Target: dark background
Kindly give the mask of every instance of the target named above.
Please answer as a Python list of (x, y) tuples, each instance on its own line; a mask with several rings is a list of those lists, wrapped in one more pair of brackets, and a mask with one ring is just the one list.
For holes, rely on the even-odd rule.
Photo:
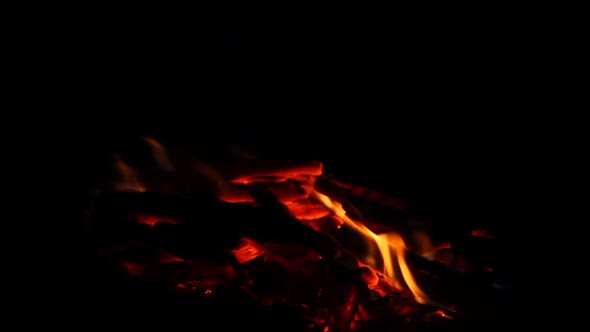
[(538, 226), (535, 207), (538, 196), (545, 196), (544, 180), (534, 175), (543, 161), (546, 129), (537, 123), (541, 115), (528, 112), (552, 102), (542, 86), (548, 71), (541, 60), (549, 33), (520, 15), (482, 10), (467, 13), (431, 9), (390, 17), (373, 14), (270, 15), (234, 12), (210, 21), (135, 16), (83, 24), (83, 30), (65, 27), (66, 33), (56, 37), (64, 47), (69, 69), (63, 75), (71, 79), (60, 101), (75, 110), (73, 136), (83, 184), (90, 182), (112, 147), (135, 135), (150, 135), (163, 141), (195, 144), (195, 149), (213, 150), (226, 143), (236, 143), (260, 154), (261, 158), (318, 159), (325, 162), (327, 171), (342, 179), (400, 195), (416, 206), (415, 213), (448, 234), (465, 234), (475, 228), (486, 228), (499, 237), (503, 259), (514, 272), (523, 268), (521, 252), (528, 250), (530, 230)]
[(135, 14), (107, 17), (80, 17), (59, 29), (43, 51), (59, 54), (52, 60), (62, 88), (48, 98), (59, 101), (69, 128), (66, 132), (76, 143), (75, 149), (81, 163), (78, 168), (90, 176), (102, 155), (121, 140), (134, 135), (152, 135), (158, 138), (215, 146), (229, 142), (238, 143), (271, 157), (321, 159), (337, 174), (416, 198), (429, 216), (457, 224), (479, 223), (509, 234), (517, 224), (527, 223), (522, 208), (528, 199), (522, 191), (531, 189), (530, 174), (547, 143), (540, 139), (544, 129), (537, 124), (540, 116), (522, 112), (550, 102), (542, 87), (544, 74), (541, 57), (548, 31), (514, 13), (474, 8), (471, 13), (427, 8), (389, 17), (375, 13), (309, 13), (301, 15), (286, 11), (276, 15), (235, 9), (209, 20)]
[[(401, 11), (339, 14), (335, 12), (298, 14), (288, 11), (270, 15), (263, 11), (238, 9), (208, 18), (111, 10), (106, 17), (91, 10), (62, 19), (50, 17), (31, 27), (27, 38), (22, 38), (24, 69), (18, 80), (42, 88), (21, 100), (23, 109), (30, 104), (43, 111), (33, 121), (46, 129), (34, 151), (57, 163), (73, 184), (59, 206), (72, 208), (77, 217), (87, 204), (88, 193), (113, 148), (131, 137), (144, 134), (169, 142), (192, 142), (195, 146), (212, 150), (226, 143), (238, 143), (268, 158), (311, 158), (325, 161), (326, 170), (343, 179), (401, 195), (415, 203), (422, 218), (462, 233), (480, 225), (498, 234), (502, 254), (516, 279), (530, 266), (530, 229), (539, 228), (537, 200), (552, 195), (537, 170), (548, 160), (545, 150), (554, 143), (546, 137), (557, 129), (541, 123), (540, 108), (556, 103), (545, 82), (550, 73), (544, 62), (551, 30), (531, 20), (532, 13), (484, 9), (462, 10), (427, 8), (410, 12)], [(85, 241), (73, 236), (59, 243), (69, 249)], [(65, 279), (75, 284), (84, 283), (79, 277), (81, 270)], [(69, 250), (61, 260), (65, 265), (79, 253)], [(64, 223), (68, 228), (79, 230), (79, 224)], [(51, 176), (63, 184), (63, 176)]]

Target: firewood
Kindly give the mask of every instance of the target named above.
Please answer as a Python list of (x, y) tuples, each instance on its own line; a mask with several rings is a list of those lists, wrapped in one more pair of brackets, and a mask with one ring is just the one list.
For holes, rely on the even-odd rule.
[(369, 291), (366, 284), (363, 280), (355, 258), (345, 253), (337, 262), (346, 261), (345, 257), (350, 257), (351, 262), (346, 262), (331, 264), (325, 273), (322, 278), (321, 286), (322, 292), (317, 305), (326, 309), (329, 314), (329, 319), (328, 324), (333, 331), (345, 331), (349, 330), (351, 322), (356, 311), (358, 303), (357, 297), (362, 294)]
[(329, 215), (324, 217), (316, 219), (308, 220), (303, 220), (303, 223), (309, 226), (315, 230), (322, 233), (334, 233), (338, 231), (344, 223), (342, 219), (336, 216)]
[(306, 246), (296, 244), (280, 243), (267, 243), (265, 244), (259, 244), (258, 247), (265, 252), (265, 258), (271, 260), (275, 261), (289, 269), (293, 270), (297, 270), (301, 269), (303, 265), (310, 261), (322, 259), (322, 256), (314, 250)]
[(501, 291), (497, 289), (500, 284), (491, 273), (459, 273), (451, 267), (447, 266), (435, 261), (431, 261), (413, 253), (407, 251), (406, 256), (406, 261), (413, 273), (417, 283), (423, 286), (435, 304), (445, 307), (452, 307), (459, 312), (469, 315), (472, 314), (485, 315), (485, 309), (481, 306), (487, 304), (499, 305), (498, 299)]
[(239, 264), (245, 264), (259, 257), (263, 256), (266, 252), (263, 250), (261, 245), (250, 239), (246, 238), (242, 238), (239, 244), (239, 248), (232, 250), (232, 252), (236, 259)]
[(408, 226), (408, 211), (401, 211), (386, 205), (382, 205), (380, 201), (372, 201), (360, 196), (356, 196), (352, 194), (346, 189), (336, 185), (322, 177), (317, 179), (315, 183), (315, 190), (332, 198), (332, 199), (341, 203), (347, 212), (347, 215), (354, 219), (361, 221), (375, 233), (381, 233), (393, 231), (400, 232)]
[[(370, 304), (378, 295), (391, 301), (372, 311), (371, 322), (390, 319), (393, 312), (404, 318), (415, 311), (416, 302), (403, 290), (380, 287), (388, 281), (376, 272), (383, 264), (376, 247), (323, 205), (309, 198), (309, 185), (313, 183), (316, 190), (343, 204), (348, 216), (363, 223), (375, 233), (395, 231), (405, 236), (412, 234), (406, 207), (402, 200), (383, 193), (322, 176), (322, 164), (318, 162), (246, 161), (225, 167), (191, 167), (192, 177), (179, 172), (160, 174), (162, 170), (173, 171), (163, 160), (161, 169), (142, 177), (148, 192), (116, 193), (101, 196), (93, 210), (92, 222), (100, 231), (99, 236), (108, 239), (101, 242), (108, 255), (132, 275), (151, 285), (164, 284), (171, 287), (191, 288), (208, 291), (230, 280), (245, 287), (250, 284), (235, 281), (238, 269), (244, 280), (251, 276), (256, 285), (252, 289), (266, 294), (250, 301), (271, 305), (279, 298), (291, 303), (285, 311), (292, 315), (292, 303), (307, 304), (308, 311), (295, 319), (308, 318), (317, 323), (317, 328), (329, 326), (335, 331), (348, 329), (358, 303)], [(449, 306), (469, 314), (480, 315), (489, 307), (475, 303), (494, 302), (494, 280), (491, 274), (482, 274), (476, 269), (465, 269), (460, 273), (438, 262), (429, 260), (412, 252), (406, 252), (407, 262), (418, 283), (432, 299), (442, 306)], [(445, 253), (418, 233), (414, 233), (414, 244), (410, 249), (442, 260)], [(260, 254), (240, 255), (239, 239), (249, 238)], [(475, 244), (465, 244), (462, 253), (474, 252)], [(452, 260), (455, 266), (459, 256), (453, 246)], [(359, 260), (369, 261), (374, 268), (359, 265)], [(381, 294), (372, 294), (369, 290), (386, 290)], [(344, 246), (350, 255), (340, 255)], [(360, 291), (374, 295), (362, 297)]]
[(276, 242), (277, 239), (288, 242), (292, 242), (308, 246), (316, 250), (323, 256), (332, 254), (336, 250), (337, 246), (333, 238), (325, 234), (320, 233), (305, 225), (291, 215), (287, 207), (276, 199), (274, 195), (264, 186), (257, 184), (252, 184), (252, 195), (259, 206), (258, 211), (260, 214), (256, 221), (248, 230), (252, 233), (250, 237), (261, 243), (270, 242)]
[(97, 239), (103, 247), (130, 242), (139, 242), (161, 245), (183, 258), (200, 257), (206, 257), (219, 254), (227, 254), (231, 249), (236, 248), (243, 231), (250, 220), (257, 219), (260, 214), (251, 204), (226, 203), (210, 197), (202, 197), (194, 199), (183, 197), (150, 193), (120, 193), (103, 197), (101, 203), (97, 205), (94, 211), (92, 222), (97, 235)]
[(156, 265), (177, 262), (183, 262), (185, 260), (164, 249), (147, 246), (126, 246), (120, 245), (112, 248), (109, 253), (110, 259), (120, 264), (124, 267), (126, 275), (132, 277), (137, 277), (142, 275), (146, 268)]
[(278, 326), (281, 331), (290, 332), (298, 332), (302, 331), (317, 332), (326, 331), (318, 321), (317, 316), (312, 309), (306, 306), (284, 303), (277, 303), (269, 308), (269, 316), (266, 322), (262, 323), (263, 325), (258, 324), (254, 326), (254, 330), (261, 331), (276, 331)]
[(153, 246), (148, 243), (127, 242), (112, 246), (108, 252), (108, 253), (112, 259), (133, 263), (137, 263), (147, 265), (171, 262), (179, 261), (183, 261), (185, 260), (175, 255), (171, 252), (163, 248)]
[(248, 183), (253, 182), (260, 177), (268, 177), (288, 179), (294, 178), (303, 175), (313, 175), (317, 176), (322, 174), (323, 170), (323, 163), (316, 161), (305, 161), (293, 162), (277, 160), (277, 161), (251, 160), (232, 165), (223, 170), (224, 174), (234, 182), (239, 183)]
[[(264, 182), (264, 184), (271, 193), (281, 202), (290, 202), (307, 197), (309, 195), (307, 191), (294, 181), (290, 180), (276, 183), (274, 182)], [(250, 192), (250, 184), (245, 184), (231, 183), (219, 192), (218, 197), (222, 201), (234, 203), (247, 202), (255, 202)]]
[(92, 212), (93, 219), (105, 221), (116, 217), (129, 216), (152, 216), (156, 217), (167, 218), (181, 222), (186, 220), (192, 213), (192, 208), (189, 200), (184, 197), (174, 194), (168, 194), (152, 192), (120, 192), (103, 195), (98, 197)]
[(100, 250), (109, 250), (112, 246), (119, 245), (124, 245), (132, 243), (150, 243), (152, 235), (150, 226), (142, 223), (138, 223), (134, 218), (118, 218), (114, 218), (97, 221), (93, 228), (95, 245), (96, 244)]

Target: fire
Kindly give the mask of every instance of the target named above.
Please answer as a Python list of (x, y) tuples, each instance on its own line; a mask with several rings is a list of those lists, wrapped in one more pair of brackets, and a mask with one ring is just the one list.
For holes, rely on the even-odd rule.
[(405, 281), (408, 287), (415, 297), (416, 301), (420, 303), (427, 303), (429, 300), (425, 293), (418, 286), (406, 262), (405, 255), (407, 248), (401, 236), (396, 233), (392, 233), (376, 234), (369, 229), (363, 224), (353, 220), (345, 214), (346, 212), (340, 203), (333, 200), (327, 196), (314, 190), (311, 195), (321, 202), (348, 225), (351, 226), (367, 237), (375, 241), (378, 247), (384, 263), (384, 274), (399, 288), (401, 288), (400, 278), (395, 272), (394, 260), (392, 256), (392, 251), (395, 256), (404, 281)]
[(119, 174), (119, 180), (116, 185), (116, 189), (120, 191), (143, 192), (147, 191), (146, 187), (141, 180), (135, 169), (128, 164), (120, 157), (116, 155), (115, 162), (115, 167)]
[(160, 168), (170, 172), (175, 170), (170, 159), (167, 151), (165, 147), (160, 143), (154, 139), (150, 137), (143, 137), (143, 139), (150, 148), (152, 152), (152, 156), (155, 161)]
[[(214, 184), (216, 198), (226, 203), (252, 203), (257, 205), (251, 192), (253, 185), (261, 184), (285, 207), (286, 215), (316, 231), (329, 234), (338, 232), (342, 225), (349, 226), (360, 234), (375, 250), (360, 259), (356, 257), (360, 274), (368, 287), (382, 293), (381, 288), (385, 282), (388, 289), (401, 290), (407, 288), (418, 303), (433, 303), (418, 285), (406, 261), (406, 254), (409, 249), (400, 234), (387, 231), (375, 233), (367, 225), (376, 230), (370, 222), (366, 224), (348, 215), (341, 202), (348, 202), (347, 197), (331, 191), (326, 191), (316, 184), (323, 179), (323, 163), (317, 162), (288, 163), (251, 160), (247, 159), (226, 168), (196, 160), (191, 164), (190, 171), (200, 175)], [(240, 265), (262, 256), (267, 260), (275, 261), (292, 270), (300, 270), (307, 262), (324, 260), (320, 252), (302, 245), (277, 241), (261, 242), (240, 234), (241, 243), (236, 250), (235, 246), (231, 253)], [(147, 192), (159, 188), (148, 180), (144, 182), (136, 170), (119, 156), (115, 157), (115, 166), (119, 176), (115, 191)], [(405, 205), (401, 200), (358, 186), (337, 182), (338, 186), (352, 195), (362, 196), (372, 201), (396, 210), (405, 210)], [(180, 172), (181, 166), (175, 167), (166, 149), (158, 141), (144, 136), (144, 141), (152, 151), (152, 156), (159, 169), (168, 172)], [(420, 247), (420, 254), (429, 257), (434, 255), (440, 247), (432, 244), (428, 235), (415, 233), (412, 239), (411, 251), (416, 252), (415, 243)], [(153, 226), (158, 222), (166, 222), (170, 224), (183, 224), (179, 222), (152, 214), (138, 214), (133, 217), (139, 223)], [(131, 274), (141, 274), (137, 265), (124, 262)], [(176, 258), (162, 258), (161, 264), (167, 261), (176, 262)], [(382, 268), (376, 266), (379, 260), (383, 261)], [(192, 178), (188, 176), (185, 181), (190, 182)], [(182, 283), (178, 286), (182, 288), (186, 285)], [(407, 297), (412, 299), (408, 291)], [(481, 236), (474, 232), (474, 236)]]

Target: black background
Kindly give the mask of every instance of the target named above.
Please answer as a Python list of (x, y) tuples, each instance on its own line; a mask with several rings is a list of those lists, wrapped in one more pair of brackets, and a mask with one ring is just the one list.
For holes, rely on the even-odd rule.
[[(308, 11), (304, 16), (288, 11), (268, 15), (265, 11), (236, 9), (206, 18), (188, 15), (144, 14), (140, 12), (109, 10), (107, 16), (88, 9), (73, 15), (47, 17), (38, 24), (22, 27), (30, 32), (19, 41), (23, 72), (15, 83), (34, 86), (36, 91), (21, 99), (22, 109), (43, 109), (32, 118), (45, 135), (34, 144), (37, 157), (59, 162), (58, 182), (64, 183), (62, 173), (73, 180), (66, 199), (59, 202), (77, 217), (85, 207), (88, 192), (113, 147), (132, 136), (147, 135), (170, 142), (192, 142), (197, 145), (214, 147), (230, 142), (245, 146), (269, 158), (310, 158), (324, 160), (326, 169), (337, 176), (405, 196), (418, 204), (423, 217), (461, 232), (482, 225), (498, 233), (505, 258), (518, 273), (533, 264), (523, 254), (529, 247), (529, 231), (539, 225), (537, 199), (550, 195), (545, 179), (536, 172), (547, 161), (546, 149), (555, 143), (548, 137), (557, 129), (542, 122), (539, 109), (555, 102), (544, 81), (551, 74), (544, 64), (552, 31), (536, 23), (532, 13), (482, 9), (464, 10), (425, 8), (415, 11), (371, 12), (367, 14)], [(69, 249), (80, 244), (75, 235), (59, 243)], [(71, 250), (60, 260), (65, 263), (78, 256)], [(72, 274), (66, 279), (77, 284), (83, 281)]]

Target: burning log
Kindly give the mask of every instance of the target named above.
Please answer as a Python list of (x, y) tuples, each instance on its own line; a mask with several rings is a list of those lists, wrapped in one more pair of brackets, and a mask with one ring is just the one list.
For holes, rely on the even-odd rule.
[(131, 243), (150, 243), (152, 235), (150, 226), (143, 223), (139, 223), (133, 218), (120, 218), (114, 217), (103, 222), (99, 222), (94, 225), (95, 235), (95, 240), (100, 249), (107, 249), (113, 246)]
[(247, 238), (242, 239), (243, 245), (238, 249), (233, 251), (233, 253), (239, 263), (243, 264), (260, 256), (264, 255), (265, 260), (270, 261), (274, 261), (289, 269), (294, 270), (300, 269), (305, 264), (308, 262), (322, 259), (321, 255), (314, 250), (305, 246), (289, 243), (269, 243), (261, 244)]
[(180, 285), (179, 288), (187, 287), (202, 288), (205, 290), (214, 288), (217, 284), (222, 283), (237, 277), (229, 259), (225, 260), (197, 260), (165, 263), (152, 265), (145, 267), (143, 272), (140, 276), (141, 280), (149, 284), (168, 285)]
[(252, 184), (252, 194), (256, 202), (260, 207), (258, 208), (259, 216), (254, 222), (245, 226), (249, 226), (245, 233), (249, 237), (261, 243), (274, 242), (296, 243), (301, 245), (308, 246), (324, 256), (333, 254), (337, 247), (336, 242), (330, 236), (320, 233), (305, 225), (292, 216), (290, 212), (285, 205), (276, 200), (273, 194), (263, 186), (256, 184)]
[(360, 276), (358, 265), (354, 257), (341, 251), (329, 258), (318, 260), (310, 260), (296, 270), (290, 270), (288, 262), (266, 261), (258, 259), (248, 262), (245, 267), (253, 283), (252, 288), (258, 294), (263, 294), (266, 302), (273, 305), (287, 306), (295, 304), (301, 305), (306, 317), (311, 319), (322, 328), (328, 328), (333, 331), (347, 331), (359, 301), (367, 297), (367, 287)]
[(115, 264), (120, 264), (124, 268), (124, 272), (127, 276), (138, 277), (142, 275), (147, 267), (163, 264), (177, 262), (183, 262), (185, 259), (180, 258), (165, 250), (148, 247), (142, 244), (136, 244), (138, 247), (128, 246), (123, 245), (115, 246), (110, 251), (111, 259), (114, 259)]
[(331, 214), (331, 211), (323, 204), (317, 201), (310, 199), (302, 199), (297, 201), (289, 202), (285, 205), (291, 213), (298, 219), (303, 221), (310, 220), (318, 219), (326, 217)]
[[(332, 239), (309, 228), (291, 216), (289, 211), (269, 193), (270, 199), (279, 206), (280, 210), (268, 206), (268, 199), (262, 200), (262, 204), (258, 207), (248, 203), (226, 203), (210, 197), (199, 197), (194, 199), (151, 193), (119, 193), (105, 197), (95, 210), (94, 222), (96, 226), (109, 232), (118, 232), (121, 226), (119, 215), (124, 216), (147, 212), (169, 217), (180, 222), (175, 224), (165, 223), (155, 223), (151, 230), (147, 224), (142, 227), (145, 241), (154, 241), (183, 257), (190, 257), (206, 255), (211, 252), (221, 252), (225, 250), (237, 248), (240, 237), (244, 236), (263, 244), (270, 243), (291, 242), (312, 248), (322, 254), (332, 251), (335, 245)], [(165, 217), (154, 216), (154, 220)], [(130, 219), (132, 226), (135, 219)], [(248, 185), (253, 189), (253, 185)]]
[(369, 200), (364, 197), (352, 195), (347, 189), (338, 186), (334, 184), (322, 177), (317, 179), (315, 183), (315, 189), (319, 192), (330, 197), (335, 200), (342, 203), (349, 215), (354, 219), (361, 220), (372, 230), (376, 233), (384, 233), (394, 231), (400, 231), (407, 227), (408, 216), (407, 212), (392, 208), (386, 205), (382, 205), (379, 201), (373, 201)]
[(359, 304), (359, 298), (362, 299), (368, 296), (368, 288), (362, 277), (354, 256), (346, 255), (351, 261), (354, 261), (356, 268), (352, 269), (346, 264), (331, 264), (328, 272), (323, 279), (321, 298), (319, 300), (320, 306), (324, 306), (329, 313), (329, 325), (332, 331), (349, 331), (353, 320)]
[[(107, 256), (109, 260), (122, 267), (126, 275), (133, 277), (148, 278), (143, 281), (149, 281), (154, 277), (160, 278), (157, 282), (162, 282), (167, 270), (161, 271), (161, 265), (177, 267), (181, 265), (182, 269), (174, 269), (169, 273), (176, 274), (180, 278), (194, 278), (195, 273), (206, 276), (219, 268), (220, 264), (224, 266), (229, 265), (228, 250), (221, 250), (216, 247), (208, 248), (208, 250), (200, 251), (195, 255), (184, 254), (179, 255), (174, 245), (171, 250), (165, 246), (170, 244), (165, 241), (159, 241), (153, 236), (150, 241), (138, 242), (123, 242), (113, 245), (107, 249)], [(173, 263), (186, 263), (197, 264), (200, 268), (191, 267), (188, 272), (183, 270), (185, 267), (181, 264), (166, 265)], [(160, 271), (154, 275), (154, 271)], [(158, 228), (163, 224), (158, 224)]]
[(174, 172), (159, 174), (149, 177), (144, 176), (145, 181), (149, 186), (149, 191), (172, 194), (195, 195), (211, 194), (215, 192), (219, 186), (217, 182), (210, 178), (202, 174), (189, 169), (178, 168)]
[(334, 233), (338, 231), (344, 223), (342, 219), (336, 216), (331, 215), (317, 219), (307, 220), (303, 220), (304, 224), (309, 226), (315, 230), (322, 233)]
[(384, 314), (383, 316), (373, 317), (367, 319), (365, 323), (360, 323), (356, 321), (354, 326), (353, 331), (358, 332), (388, 332), (392, 331), (407, 332), (412, 332), (421, 331), (416, 328), (415, 322), (410, 321), (405, 319), (405, 317)]
[(373, 288), (377, 286), (379, 282), (379, 277), (371, 268), (364, 266), (363, 266), (359, 268), (361, 275), (361, 276), (369, 288)]
[(92, 218), (96, 227), (115, 219), (128, 218), (140, 223), (144, 223), (152, 226), (157, 223), (153, 221), (157, 219), (170, 223), (183, 224), (199, 223), (204, 227), (208, 226), (204, 223), (200, 223), (200, 220), (209, 219), (218, 215), (237, 210), (241, 212), (244, 205), (223, 203), (212, 195), (203, 195), (190, 197), (167, 193), (151, 192), (121, 192), (99, 196), (92, 212)]
[[(326, 331), (308, 306), (302, 305), (292, 305), (284, 303), (280, 303), (272, 306), (270, 308), (269, 326), (268, 331), (275, 331), (279, 328), (281, 331), (296, 332), (304, 331), (309, 332), (319, 332)], [(253, 329), (258, 330), (259, 329), (259, 325)], [(263, 327), (264, 331), (268, 330), (264, 327)]]
[(429, 260), (407, 251), (406, 260), (418, 283), (424, 287), (433, 301), (437, 304), (447, 308), (451, 308), (466, 315), (477, 315), (490, 318), (490, 314), (494, 312), (497, 308), (489, 308), (496, 306), (501, 302), (497, 300), (501, 293), (497, 288), (500, 284), (490, 273), (459, 273), (449, 267), (438, 262)]
[(239, 248), (232, 251), (237, 260), (239, 264), (244, 264), (261, 256), (265, 254), (265, 252), (260, 245), (256, 243), (252, 240), (245, 238), (241, 239), (241, 244)]
[(159, 223), (153, 229), (153, 234), (152, 238), (154, 242), (170, 251), (179, 257), (189, 259), (206, 257), (212, 259), (221, 256), (227, 255), (232, 249), (237, 248), (240, 238), (240, 234), (234, 230), (224, 232), (216, 228), (217, 233), (211, 233), (212, 227), (202, 227), (198, 224), (193, 224), (173, 225), (165, 223)]
[[(276, 198), (278, 200), (282, 202), (291, 202), (308, 197), (308, 192), (302, 187), (294, 181), (288, 180), (289, 181), (275, 182), (269, 182), (263, 183), (267, 188)], [(232, 183), (230, 184), (218, 194), (218, 198), (223, 201), (235, 203), (250, 202), (255, 202), (251, 194), (251, 185), (249, 184)]]
[(307, 247), (295, 244), (289, 244), (281, 243), (277, 244), (273, 243), (268, 243), (259, 246), (265, 253), (265, 257), (269, 260), (275, 261), (291, 270), (296, 270), (302, 268), (303, 265), (311, 261), (322, 260), (322, 256), (314, 250)]
[[(266, 189), (264, 184), (251, 184), (252, 195), (258, 205), (225, 203), (213, 199), (196, 201), (184, 200), (185, 204), (192, 205), (190, 209), (183, 207), (178, 209), (187, 211), (183, 217), (179, 216), (185, 222), (177, 224), (158, 223), (149, 229), (151, 234), (148, 240), (168, 250), (177, 257), (190, 260), (203, 259), (214, 261), (228, 253), (234, 241), (228, 241), (232, 233), (227, 233), (226, 229), (234, 229), (234, 240), (239, 235), (246, 235), (261, 243), (260, 250), (287, 270), (294, 271), (319, 258), (318, 254), (306, 255), (306, 251), (312, 253), (317, 252), (329, 261), (339, 246), (333, 238), (317, 232), (292, 216), (288, 206), (282, 204)], [(459, 286), (451, 280), (457, 277), (442, 267), (409, 252), (408, 263), (417, 276), (427, 281), (420, 284), (432, 284), (434, 289), (429, 289), (429, 293), (436, 295), (440, 288), (448, 287), (448, 283), (430, 282), (432, 278), (452, 281), (455, 291)], [(179, 269), (156, 267), (160, 264), (146, 266), (138, 272), (137, 268), (138, 264), (132, 265), (127, 258), (125, 265), (130, 271), (145, 278), (146, 282), (165, 282), (170, 284), (178, 280), (172, 277), (167, 278), (168, 273), (185, 275), (184, 279), (195, 277), (188, 272), (183, 272)], [(366, 279), (366, 284), (374, 284), (374, 275), (358, 270), (357, 264), (357, 278)], [(332, 308), (339, 315), (338, 322), (349, 319), (349, 311)], [(150, 193), (137, 193), (133, 197), (143, 196)], [(179, 264), (168, 263), (164, 266), (183, 266)], [(346, 299), (339, 298), (339, 303), (348, 303)], [(338, 238), (347, 235), (339, 231)], [(439, 298), (456, 295), (443, 294)], [(293, 272), (284, 272), (288, 276)], [(204, 285), (210, 285), (208, 280)], [(309, 223), (314, 221), (303, 221)]]
[[(283, 251), (278, 247), (273, 247), (273, 243), (284, 243), (296, 246), (298, 250), (292, 248), (292, 252), (309, 252), (313, 258), (312, 251), (323, 255), (334, 250), (335, 244), (330, 238), (309, 228), (291, 216), (289, 211), (279, 202), (280, 210), (268, 207), (268, 199), (260, 208), (250, 204), (226, 203), (210, 197), (201, 197), (194, 200), (178, 196), (154, 193), (119, 193), (102, 198), (95, 211), (95, 223), (99, 229), (103, 229), (109, 238), (125, 229), (127, 224), (133, 229), (124, 232), (125, 236), (119, 236), (118, 242), (137, 240), (134, 229), (140, 227), (141, 240), (145, 243), (153, 243), (163, 247), (179, 257), (187, 259), (222, 256), (237, 248), (241, 236), (248, 237), (259, 243), (277, 259), (289, 260), (294, 257), (289, 255), (289, 250)], [(122, 224), (118, 216), (136, 216), (141, 214), (142, 218), (132, 218), (130, 222)], [(147, 213), (151, 213), (149, 225), (136, 226), (137, 223), (145, 223)], [(172, 220), (175, 224), (162, 222), (158, 220)], [(269, 195), (275, 204), (275, 197), (269, 191)], [(118, 241), (110, 241), (111, 244)]]
[(92, 215), (97, 224), (104, 222), (108, 222), (112, 219), (118, 217), (152, 216), (158, 218), (174, 220), (178, 222), (183, 222), (192, 216), (193, 212), (189, 200), (184, 197), (178, 195), (153, 192), (117, 192), (119, 193), (106, 194), (98, 197)]
[(330, 183), (347, 191), (351, 195), (358, 197), (361, 197), (369, 201), (374, 202), (379, 204), (399, 211), (403, 211), (406, 209), (406, 205), (404, 201), (397, 197), (392, 196), (382, 192), (377, 191), (364, 187), (357, 185), (349, 184), (326, 176), (322, 176), (321, 179)]
[[(343, 188), (336, 185), (322, 177), (317, 180), (315, 184), (317, 190), (326, 193), (328, 196), (343, 200), (347, 214), (351, 215), (354, 219), (359, 220), (368, 228), (377, 234), (395, 232), (403, 235), (408, 241), (410, 249), (421, 255), (430, 257), (455, 269), (462, 272), (468, 272), (491, 271), (493, 265), (493, 256), (489, 253), (494, 251), (492, 246), (486, 243), (492, 241), (487, 238), (477, 237), (472, 237), (467, 241), (463, 241), (451, 243), (442, 239), (435, 243), (426, 230), (430, 226), (425, 222), (409, 218), (410, 214), (406, 212), (399, 212), (367, 200), (361, 197), (356, 197)], [(340, 242), (349, 240), (337, 236)], [(338, 233), (342, 233), (342, 228)]]
[(165, 263), (185, 260), (164, 249), (151, 246), (147, 243), (135, 242), (128, 242), (112, 246), (108, 252), (111, 257), (124, 262), (135, 263), (147, 265)]
[(231, 166), (221, 171), (235, 183), (245, 183), (258, 182), (262, 179), (292, 179), (304, 175), (309, 175), (318, 176), (322, 174), (323, 170), (323, 163), (316, 161), (299, 161), (301, 162), (275, 161), (248, 160)]
[[(294, 288), (294, 284), (295, 276), (292, 271), (278, 262), (273, 260), (267, 260), (261, 256), (236, 267), (236, 271), (245, 277), (246, 283), (249, 287), (257, 296), (260, 302), (266, 305), (273, 305), (277, 300), (284, 299), (289, 291)], [(306, 292), (305, 295), (309, 296), (310, 292)], [(313, 295), (313, 291), (310, 293)]]

